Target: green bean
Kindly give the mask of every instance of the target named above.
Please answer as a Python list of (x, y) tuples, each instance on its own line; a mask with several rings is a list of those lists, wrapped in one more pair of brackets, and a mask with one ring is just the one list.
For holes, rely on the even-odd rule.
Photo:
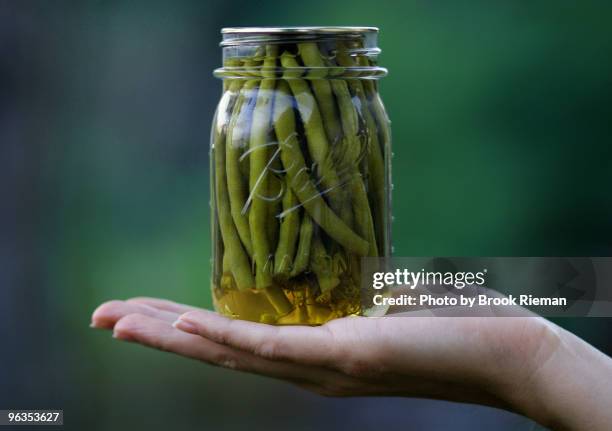
[(359, 118), (353, 102), (352, 97), (345, 80), (339, 79), (331, 79), (331, 85), (338, 104), (344, 137), (339, 153), (342, 153), (338, 157), (341, 169), (352, 171), (359, 169), (359, 160), (362, 154), (362, 146), (359, 139)]
[(370, 105), (372, 108), (378, 127), (382, 149), (385, 152), (391, 151), (390, 150), (389, 146), (391, 142), (390, 127), (390, 121), (378, 92), (371, 86), (369, 90), (366, 86), (366, 95), (371, 94), (370, 98), (371, 102)]
[(366, 190), (363, 182), (360, 178), (356, 178), (351, 183), (351, 194), (353, 198), (353, 202), (355, 218), (356, 231), (362, 236), (368, 240), (370, 247), (369, 246), (368, 256), (374, 257), (378, 256), (378, 252), (374, 222), (372, 216)]
[(287, 298), (283, 290), (280, 286), (276, 285), (271, 285), (264, 288), (265, 293), (267, 298), (276, 311), (281, 315), (287, 314), (293, 310), (293, 305)]
[[(392, 183), (390, 166), (391, 166), (390, 160), (388, 160), (391, 156), (391, 134), (390, 121), (381, 98), (379, 94), (376, 81), (372, 80), (364, 80), (365, 92), (369, 102), (368, 105), (373, 113), (374, 119), (377, 126), (380, 147), (385, 159), (384, 161), (387, 167), (386, 173), (385, 184), (389, 187)], [(390, 244), (388, 236), (390, 231), (386, 230), (387, 235), (381, 241), (381, 248), (386, 254), (390, 254)], [(357, 63), (362, 66), (372, 66), (374, 64), (364, 56), (358, 56)], [(385, 219), (381, 221), (382, 227), (386, 226), (390, 227), (388, 222), (389, 216), (387, 215)]]
[[(238, 289), (245, 290), (253, 287), (255, 283), (250, 270), (249, 259), (244, 249), (232, 220), (228, 195), (228, 190), (225, 163), (226, 152), (225, 149), (225, 139), (226, 139), (224, 127), (225, 121), (218, 119), (218, 113), (214, 120), (213, 143), (215, 182), (215, 196), (217, 215), (218, 220), (227, 258), (232, 262), (231, 267), (231, 271), (233, 275)], [(222, 99), (219, 109), (223, 110), (228, 103)]]
[(332, 146), (340, 139), (342, 134), (331, 86), (329, 80), (324, 79), (327, 75), (327, 68), (316, 43), (310, 42), (298, 44), (298, 52), (302, 59), (305, 66), (312, 68), (308, 74), (322, 117), (328, 140)]
[(320, 236), (314, 236), (312, 243), (312, 248), (311, 252), (310, 265), (317, 279), (321, 292), (326, 293), (330, 291), (340, 283), (340, 279), (335, 275), (332, 269), (332, 259), (328, 254), (321, 240)]
[[(223, 61), (223, 67), (226, 68), (232, 68), (240, 66), (241, 63), (239, 59), (235, 58), (228, 58)], [(228, 78), (223, 80), (223, 92), (228, 91), (231, 83), (234, 82), (234, 79), (230, 79)]]
[[(340, 216), (351, 228), (356, 223), (356, 232), (370, 242), (369, 255), (377, 256), (377, 250), (375, 237), (372, 233), (373, 223), (358, 164), (361, 151), (358, 136), (358, 119), (346, 81), (342, 79), (313, 79), (311, 83), (318, 103), (323, 114), (323, 119), (330, 140), (334, 139), (331, 149), (336, 168), (343, 183), (350, 183), (351, 197), (355, 211), (351, 210), (349, 201), (342, 207)], [(324, 78), (334, 72), (324, 60), (316, 43), (301, 43), (299, 47), (299, 52), (305, 66), (315, 68), (308, 74), (312, 78)], [(354, 254), (348, 254), (345, 258), (341, 256), (343, 250), (335, 250), (334, 256), (347, 261), (352, 278), (358, 281), (360, 277), (360, 261)], [(333, 108), (325, 109), (330, 104)], [(339, 112), (339, 122), (336, 113)], [(345, 130), (343, 137), (341, 129)], [(354, 191), (360, 195), (354, 196)], [(335, 108), (337, 101), (338, 109)], [(332, 137), (341, 137), (342, 139)]]
[(223, 273), (231, 273), (231, 264), (229, 254), (224, 252), (222, 255), (223, 256), (222, 263)]
[(360, 143), (358, 135), (359, 131), (358, 116), (349, 91), (346, 82), (342, 80), (332, 80), (332, 84), (341, 114), (342, 125), (346, 140), (345, 161), (348, 165), (347, 169), (352, 172), (350, 189), (353, 206), (356, 229), (357, 233), (364, 237), (370, 244), (369, 256), (377, 256), (378, 252), (376, 242), (376, 236), (370, 206), (368, 200), (367, 193), (361, 175), (358, 170), (358, 160), (360, 156)]
[(265, 45), (265, 56), (263, 62), (263, 66), (261, 71), (261, 75), (265, 78), (276, 78), (276, 71), (278, 55), (278, 45)]
[(381, 203), (383, 211), (379, 213), (378, 227), (380, 247), (381, 253), (389, 254), (389, 246), (388, 236), (385, 232), (385, 227), (389, 225), (388, 218), (386, 210), (389, 204), (385, 200), (386, 196), (384, 190), (391, 185), (391, 168), (386, 169), (386, 177), (384, 174), (385, 158), (390, 157), (391, 151), (390, 123), (379, 95), (375, 93), (370, 104), (372, 108), (379, 135), (379, 143), (380, 149), (375, 149), (373, 158), (374, 170), (381, 176), (374, 181), (376, 190), (383, 190), (383, 192), (377, 193), (377, 201)]
[[(268, 221), (266, 224), (266, 229), (268, 233), (268, 239), (270, 242), (270, 250), (272, 251), (276, 250), (279, 235), (280, 223), (278, 216), (283, 210), (282, 202), (284, 181), (280, 178), (279, 178), (275, 172), (280, 172), (282, 169), (280, 158), (276, 152), (276, 148), (272, 146), (270, 153), (270, 173), (268, 174), (270, 177), (268, 188), (270, 196), (268, 198)], [(271, 137), (270, 142), (276, 141), (276, 137)]]
[(283, 210), (280, 222), (280, 233), (275, 255), (275, 274), (282, 276), (288, 276), (293, 265), (293, 261), (300, 225), (300, 209), (298, 200), (291, 188), (285, 185), (284, 196), (283, 195), (282, 206)]
[[(329, 146), (326, 133), (323, 127), (323, 121), (316, 101), (306, 81), (295, 76), (297, 72), (287, 71), (285, 76), (295, 99), (305, 130), (307, 145), (311, 156), (316, 165), (317, 174), (324, 188), (323, 192), (329, 200), (331, 207), (340, 214), (344, 197), (342, 196), (341, 183), (333, 167), (332, 159), (329, 150)], [(281, 55), (281, 63), (284, 68), (295, 68), (300, 66), (292, 55), (286, 52)]]
[[(331, 85), (338, 104), (344, 137), (342, 147), (338, 149), (338, 160), (342, 170), (346, 171), (351, 180), (349, 187), (353, 209), (354, 223), (356, 232), (367, 240), (370, 244), (368, 255), (373, 257), (378, 255), (371, 211), (368, 200), (362, 176), (359, 170), (359, 165), (362, 154), (362, 146), (359, 137), (359, 119), (346, 80), (342, 79), (331, 79)], [(360, 261), (353, 255), (348, 255), (348, 268), (354, 282), (359, 283), (361, 278)]]
[(361, 256), (368, 254), (369, 243), (351, 230), (327, 205), (325, 201), (310, 178), (300, 147), (297, 137), (292, 102), (288, 86), (285, 81), (280, 81), (276, 93), (273, 121), (280, 147), (281, 158), (290, 186), (312, 219), (333, 239), (349, 251)]
[[(373, 190), (373, 206), (376, 211), (376, 221), (375, 225), (380, 245), (381, 248), (385, 242), (385, 236), (384, 229), (386, 225), (386, 206), (387, 204), (385, 194), (385, 174), (384, 161), (378, 140), (376, 124), (367, 107), (364, 96), (360, 93), (359, 97), (364, 105), (364, 115), (371, 143), (368, 147), (367, 161), (369, 174), (368, 179), (371, 183)], [(385, 251), (380, 249), (381, 254)]]
[[(349, 79), (348, 84), (353, 94), (359, 101), (361, 106), (360, 112), (365, 123), (366, 131), (369, 143), (367, 147), (367, 164), (369, 173), (368, 178), (372, 185), (373, 193), (372, 205), (376, 211), (376, 222), (374, 223), (379, 244), (379, 252), (385, 253), (384, 247), (386, 235), (384, 230), (386, 223), (386, 206), (387, 204), (385, 196), (385, 174), (384, 161), (378, 139), (376, 123), (371, 114), (368, 107), (368, 103), (362, 82), (356, 79)], [(355, 62), (348, 54), (345, 47), (339, 43), (339, 49), (336, 57), (339, 64), (347, 67), (351, 67), (355, 66)]]
[(268, 220), (268, 207), (266, 199), (269, 192), (269, 166), (270, 162), (268, 136), (272, 111), (273, 96), (276, 80), (272, 78), (262, 78), (253, 114), (249, 146), (250, 172), (249, 185), (250, 197), (249, 223), (253, 245), (256, 279), (256, 288), (261, 289), (272, 286), (272, 265), (270, 257), (270, 245), (266, 228)]
[[(273, 174), (282, 171), (282, 164), (276, 152), (272, 146), (268, 151), (270, 159), (268, 166), (269, 173), (268, 196), (267, 200), (268, 216), (268, 220), (266, 226), (271, 253), (276, 249), (279, 236), (279, 232), (280, 222), (277, 216), (281, 211), (282, 191), (283, 181)], [(266, 56), (263, 63), (262, 72), (262, 76), (269, 78), (275, 78), (277, 71), (278, 45), (269, 45), (265, 47), (266, 52)], [(269, 138), (268, 142), (272, 144), (276, 140), (273, 128), (270, 123), (268, 134)], [(269, 271), (274, 272), (273, 262)], [(271, 97), (273, 100), (273, 93)]]
[(240, 74), (243, 76), (261, 77), (260, 71), (264, 58), (265, 48), (262, 46), (258, 46), (255, 52), (252, 56), (243, 58), (242, 61), (244, 67)]
[[(250, 99), (256, 99), (258, 80), (249, 80), (244, 84), (233, 110), (232, 116), (228, 126), (226, 152), (226, 166), (231, 214), (239, 236), (249, 256), (253, 257), (253, 249), (246, 207), (247, 197), (249, 193), (247, 179), (243, 178), (240, 167), (240, 157), (246, 145), (247, 147), (251, 120)], [(241, 85), (240, 81), (236, 80), (231, 86)]]
[[(241, 65), (241, 61), (239, 59), (235, 58), (229, 58), (224, 61), (224, 67), (231, 67), (229, 68), (237, 67)], [(223, 90), (224, 92), (229, 90), (231, 83), (235, 82), (234, 81), (233, 79), (224, 79), (223, 82)]]
[(311, 217), (305, 212), (301, 221), (299, 232), (299, 240), (295, 258), (293, 264), (293, 268), (291, 272), (291, 276), (296, 276), (303, 272), (307, 269), (310, 257), (310, 252), (313, 233), (313, 225)]
[[(323, 78), (327, 77), (328, 70), (322, 56), (316, 43), (309, 42), (298, 44), (299, 53), (305, 66), (312, 68), (309, 74), (317, 103), (321, 112), (323, 122), (331, 148), (332, 159), (337, 161), (335, 167), (340, 183), (344, 183), (351, 180), (351, 173), (344, 169), (342, 161), (343, 158), (342, 151), (346, 145), (342, 145), (342, 130), (340, 122), (338, 118), (338, 111), (332, 90), (332, 86), (329, 80)], [(347, 194), (343, 193), (343, 201), (339, 209), (340, 218), (351, 228), (353, 224), (353, 214), (350, 208), (350, 204)]]
[[(224, 265), (226, 250), (222, 239), (219, 219), (218, 206), (216, 200), (216, 177), (210, 184), (210, 202), (212, 218), (211, 229), (211, 239), (213, 246), (213, 283), (217, 281), (217, 278), (226, 272), (229, 268)], [(210, 169), (211, 173), (215, 171), (215, 162), (213, 158), (215, 141), (219, 140), (219, 134), (216, 129), (219, 124), (218, 113), (223, 107), (220, 102), (212, 124), (211, 143), (211, 149), (210, 154), (211, 158)], [(225, 96), (225, 91), (221, 101), (225, 100), (229, 102), (230, 96)], [(223, 259), (218, 258), (223, 256)]]
[[(390, 133), (390, 121), (377, 88), (377, 82), (374, 80), (364, 80), (364, 87), (367, 99), (370, 103), (368, 105), (372, 111), (378, 127), (379, 137), (382, 153), (386, 154), (390, 153), (391, 136)], [(366, 56), (357, 56), (357, 63), (361, 66), (374, 66), (373, 62), (369, 61)]]
[[(218, 111), (224, 116), (222, 119), (216, 120), (224, 125), (230, 122), (227, 118), (231, 118), (231, 114), (238, 103), (238, 97), (242, 84), (242, 80), (232, 80), (228, 79), (224, 81), (224, 89), (227, 93), (225, 97), (222, 101), (228, 101), (225, 105), (220, 102)], [(231, 268), (228, 262), (228, 253), (226, 253), (222, 238), (219, 238), (220, 230), (216, 200), (213, 198), (211, 201), (211, 205), (216, 216), (215, 228), (212, 233), (212, 239), (217, 248), (216, 253), (217, 256), (223, 256), (222, 261), (216, 258), (215, 267), (215, 273), (222, 273), (231, 274)], [(224, 67), (232, 67), (240, 64), (240, 62), (234, 59), (229, 59), (224, 62)], [(211, 196), (215, 196), (214, 182), (211, 186)], [(226, 134), (226, 141), (229, 131), (229, 126)]]

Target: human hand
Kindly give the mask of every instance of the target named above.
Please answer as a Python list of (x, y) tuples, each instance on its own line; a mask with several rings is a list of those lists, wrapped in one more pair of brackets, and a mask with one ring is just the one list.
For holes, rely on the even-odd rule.
[[(489, 405), (504, 408), (524, 414), (547, 426), (562, 429), (608, 429), (612, 420), (606, 408), (596, 409), (597, 405), (610, 403), (612, 394), (601, 382), (612, 375), (610, 359), (569, 333), (541, 318), (533, 317), (484, 318), (472, 317), (399, 317), (371, 318), (353, 317), (334, 320), (318, 327), (296, 326), (275, 326), (225, 318), (213, 312), (154, 298), (136, 298), (125, 301), (111, 301), (101, 305), (92, 315), (92, 327), (113, 329), (113, 337), (176, 353), (211, 364), (285, 380), (317, 393), (334, 396), (385, 395), (425, 397)], [(559, 382), (559, 376), (567, 376), (567, 380)]]

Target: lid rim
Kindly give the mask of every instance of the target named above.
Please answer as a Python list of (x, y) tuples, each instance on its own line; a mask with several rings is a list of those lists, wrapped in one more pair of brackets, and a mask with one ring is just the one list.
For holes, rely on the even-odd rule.
[(230, 34), (309, 34), (339, 34), (362, 33), (378, 33), (379, 31), (378, 27), (340, 26), (309, 26), (305, 27), (226, 27), (221, 29), (221, 35)]

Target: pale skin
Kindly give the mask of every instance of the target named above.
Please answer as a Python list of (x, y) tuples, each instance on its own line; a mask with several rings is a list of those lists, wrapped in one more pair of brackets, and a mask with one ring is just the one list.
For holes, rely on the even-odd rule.
[(609, 430), (612, 425), (612, 360), (576, 336), (540, 317), (394, 317), (376, 318), (354, 317), (338, 319), (318, 327), (296, 326), (276, 326), (229, 319), (214, 312), (155, 298), (134, 298), (126, 301), (109, 301), (98, 307), (92, 315), (92, 327), (112, 330), (115, 338), (171, 352), (210, 364), (285, 380), (308, 390), (327, 396), (389, 396), (424, 397), (489, 405), (520, 413), (554, 430)]

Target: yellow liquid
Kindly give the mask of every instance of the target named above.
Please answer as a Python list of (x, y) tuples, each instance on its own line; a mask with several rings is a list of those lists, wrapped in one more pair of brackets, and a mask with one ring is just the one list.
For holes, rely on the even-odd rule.
[[(341, 317), (360, 314), (361, 304), (360, 292), (350, 284), (336, 286), (330, 294), (315, 296), (315, 290), (307, 276), (297, 280), (291, 280), (284, 284), (278, 284), (268, 289), (252, 289), (241, 291), (236, 289), (232, 275), (224, 274), (221, 278), (219, 285), (213, 286), (213, 298), (215, 309), (219, 312), (229, 317), (257, 322), (281, 325), (320, 325), (330, 320)], [(273, 294), (275, 290), (284, 294), (290, 304), (289, 311), (280, 311), (275, 307)]]

